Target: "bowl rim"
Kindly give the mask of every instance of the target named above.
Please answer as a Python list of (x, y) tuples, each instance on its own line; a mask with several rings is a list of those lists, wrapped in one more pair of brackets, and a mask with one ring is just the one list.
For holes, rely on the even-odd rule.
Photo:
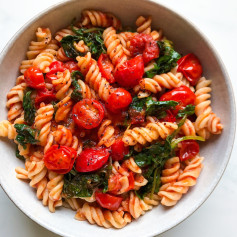
[[(166, 227), (159, 233), (155, 230), (150, 233), (149, 232), (149, 236), (153, 236), (164, 233), (173, 228), (184, 221), (196, 211), (210, 196), (220, 181), (225, 171), (230, 159), (234, 144), (235, 140), (236, 126), (236, 104), (233, 89), (232, 83), (229, 76), (227, 71), (225, 65), (216, 49), (205, 34), (189, 19), (177, 12), (172, 9), (164, 3), (161, 3), (154, 0), (140, 0), (138, 1), (148, 2), (152, 5), (162, 8), (176, 17), (182, 20), (197, 32), (199, 33), (205, 43), (210, 49), (212, 53), (217, 61), (223, 73), (227, 88), (230, 100), (230, 107), (231, 111), (230, 114), (232, 118), (231, 131), (230, 136), (231, 136), (228, 153), (226, 156), (226, 160), (224, 160), (218, 174), (214, 177), (216, 178), (208, 188), (201, 200), (196, 205), (189, 209), (188, 213), (177, 221), (172, 225)], [(0, 65), (1, 65), (9, 49), (21, 34), (32, 24), (45, 15), (58, 8), (68, 4), (69, 3), (75, 2), (78, 0), (61, 0), (61, 1), (52, 5), (41, 11), (31, 18), (21, 27), (19, 29), (10, 39), (0, 53)], [(0, 185), (6, 194), (9, 198), (20, 211), (36, 223), (40, 225), (48, 230), (61, 236), (73, 236), (62, 232), (58, 229), (54, 229), (47, 221), (40, 220), (29, 212), (25, 212), (24, 208), (17, 200), (13, 200), (8, 191), (8, 187), (1, 180), (1, 173), (0, 175)]]

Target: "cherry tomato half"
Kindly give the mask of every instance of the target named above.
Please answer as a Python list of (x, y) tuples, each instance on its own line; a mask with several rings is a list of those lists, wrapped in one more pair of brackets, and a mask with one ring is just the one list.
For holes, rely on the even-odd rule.
[(35, 102), (36, 104), (40, 104), (41, 102), (50, 103), (51, 101), (55, 101), (56, 99), (56, 98), (55, 94), (53, 90), (49, 90), (45, 88), (43, 89), (37, 90), (36, 99), (35, 97)]
[(114, 196), (110, 194), (104, 193), (97, 191), (96, 193), (95, 191), (95, 196), (96, 200), (99, 204), (102, 207), (108, 209), (112, 211), (114, 211), (118, 209), (123, 199), (124, 198)]
[(185, 140), (187, 141), (182, 141), (181, 143), (181, 147), (179, 153), (179, 157), (181, 161), (182, 161), (193, 158), (199, 153), (199, 144), (194, 140)]
[(191, 82), (189, 83), (193, 86), (196, 85), (198, 81), (202, 74), (202, 68), (201, 64), (199, 60), (194, 54), (190, 53), (183, 57), (178, 60), (178, 67), (177, 71), (180, 72), (182, 72), (186, 78)]
[(41, 89), (45, 88), (45, 85), (43, 73), (40, 70), (40, 69), (34, 66), (30, 67), (24, 72), (24, 74), (25, 81), (29, 87), (37, 89)]
[(143, 60), (145, 65), (153, 59), (158, 58), (159, 54), (159, 49), (157, 44), (156, 41), (154, 41), (151, 35), (140, 33), (142, 34), (138, 34), (133, 37), (130, 42), (130, 51), (132, 56), (135, 56), (139, 54), (142, 54)]
[(124, 89), (120, 88), (118, 88), (111, 94), (107, 100), (106, 106), (111, 112), (116, 113), (121, 113), (122, 111), (127, 109), (128, 107), (132, 102), (132, 97), (130, 93)]
[(102, 105), (97, 101), (93, 99), (84, 99), (75, 104), (72, 111), (72, 115), (73, 119), (78, 126), (87, 129), (91, 129), (96, 127), (100, 124), (104, 117), (104, 109)]
[(194, 105), (196, 97), (196, 95), (186, 86), (183, 85), (170, 91), (164, 94), (160, 97), (160, 101), (169, 101), (171, 100), (176, 101), (180, 104), (178, 105), (177, 105), (175, 110), (172, 110), (173, 114), (175, 114), (175, 116), (178, 112), (178, 110), (182, 109), (186, 106), (190, 104), (192, 104)]
[(54, 74), (58, 72), (63, 72), (65, 70), (64, 65), (61, 61), (56, 61), (52, 62), (49, 66), (50, 72), (49, 70), (48, 74)]
[(64, 67), (70, 71), (71, 72), (78, 70), (79, 70), (79, 68), (77, 64), (77, 62), (73, 61), (66, 61), (68, 62), (64, 63)]
[(121, 190), (122, 186), (121, 182), (119, 181), (122, 176), (121, 174), (117, 173), (118, 174), (114, 174), (110, 175), (108, 182), (108, 191), (112, 193), (116, 194)]
[(144, 73), (144, 63), (141, 55), (139, 55), (125, 62), (117, 68), (116, 72), (114, 74), (115, 79), (118, 83), (120, 85), (124, 87), (131, 87), (129, 88), (136, 86), (142, 78), (142, 77)]
[(129, 147), (127, 146), (125, 146), (124, 141), (123, 143), (122, 139), (118, 139), (112, 144), (111, 149), (111, 156), (114, 162), (115, 161), (119, 161), (123, 160), (124, 156), (128, 154), (129, 152)]
[(115, 79), (112, 73), (114, 69), (114, 67), (110, 60), (108, 55), (106, 54), (101, 54), (98, 60), (98, 65), (101, 73), (104, 78), (106, 78), (106, 80), (110, 83), (114, 83), (115, 81)]
[(46, 152), (43, 159), (44, 159), (45, 166), (50, 170), (52, 170), (58, 173), (63, 174), (68, 173), (72, 168), (75, 160), (77, 156), (77, 151), (73, 148), (66, 146), (54, 145), (50, 147)]
[(79, 172), (89, 172), (94, 171), (99, 169), (107, 162), (110, 155), (109, 149), (100, 147), (96, 148), (87, 148), (82, 151), (78, 157), (76, 163), (76, 170)]

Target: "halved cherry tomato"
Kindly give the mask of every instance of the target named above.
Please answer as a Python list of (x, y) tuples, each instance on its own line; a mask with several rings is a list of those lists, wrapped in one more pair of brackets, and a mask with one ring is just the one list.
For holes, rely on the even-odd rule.
[(40, 69), (34, 66), (30, 67), (24, 72), (24, 77), (26, 82), (28, 86), (37, 89), (41, 89), (45, 88), (45, 85), (43, 73), (40, 70)]
[(96, 201), (98, 202), (101, 207), (106, 208), (112, 211), (116, 211), (119, 207), (123, 199), (124, 198), (114, 196), (110, 194), (99, 192), (101, 191), (96, 191), (95, 194)]
[(50, 147), (46, 152), (43, 159), (46, 167), (50, 170), (52, 170), (56, 172), (57, 173), (64, 174), (69, 172), (72, 168), (75, 160), (77, 156), (77, 151), (73, 148), (66, 146), (54, 145)]
[(50, 103), (51, 101), (55, 101), (56, 99), (56, 98), (55, 94), (53, 90), (49, 90), (45, 88), (44, 89), (38, 90), (37, 89), (36, 99), (35, 97), (35, 102), (36, 104), (40, 104), (41, 102)]
[(132, 56), (135, 56), (139, 54), (142, 54), (143, 60), (145, 65), (153, 59), (158, 58), (159, 54), (159, 49), (157, 44), (156, 41), (154, 41), (151, 35), (140, 33), (142, 34), (138, 34), (133, 37), (130, 42), (130, 51)]
[(89, 172), (94, 171), (99, 169), (107, 162), (110, 155), (110, 153), (109, 149), (100, 147), (96, 147), (98, 148), (87, 148), (82, 151), (78, 157), (76, 163), (76, 170), (79, 172)]
[(120, 113), (128, 108), (128, 107), (132, 102), (132, 97), (130, 93), (124, 89), (120, 88), (118, 88), (110, 95), (107, 101), (106, 106), (111, 112), (116, 113)]
[(201, 64), (199, 60), (194, 54), (190, 53), (183, 57), (178, 60), (178, 67), (177, 71), (180, 72), (182, 72), (186, 78), (191, 82), (189, 83), (193, 86), (196, 85), (197, 81), (198, 81), (202, 74), (202, 68)]
[(56, 61), (52, 62), (49, 66), (50, 72), (49, 70), (48, 74), (54, 74), (58, 72), (63, 72), (65, 70), (64, 65), (61, 61)]
[(118, 161), (123, 160), (124, 156), (128, 154), (129, 152), (129, 147), (127, 146), (125, 146), (124, 141), (123, 143), (122, 139), (118, 139), (112, 144), (111, 149), (111, 156), (113, 160), (114, 161)]
[(162, 122), (176, 122), (176, 118), (172, 112), (170, 111), (172, 110), (167, 110), (166, 112), (167, 114), (164, 118), (158, 119)]
[(193, 158), (199, 153), (199, 144), (194, 140), (185, 140), (187, 141), (182, 141), (181, 143), (181, 147), (179, 153), (179, 157), (181, 161), (182, 161)]
[(183, 85), (170, 91), (164, 94), (160, 97), (160, 101), (169, 101), (171, 100), (176, 101), (180, 104), (178, 105), (177, 105), (175, 110), (172, 110), (173, 114), (176, 115), (180, 109), (182, 109), (186, 106), (190, 104), (192, 104), (194, 105), (196, 97), (196, 95), (186, 86)]
[(77, 64), (77, 62), (73, 61), (67, 61), (69, 62), (64, 63), (64, 67), (70, 71), (71, 72), (78, 70), (79, 70), (79, 68)]
[(139, 55), (129, 60), (124, 62), (123, 64), (119, 66), (114, 74), (115, 79), (118, 83), (120, 85), (124, 87), (131, 87), (129, 88), (136, 86), (142, 78), (142, 77), (144, 73), (144, 63), (141, 55)]
[(102, 105), (97, 101), (93, 99), (84, 99), (75, 104), (72, 111), (72, 115), (73, 119), (78, 126), (87, 129), (91, 129), (96, 127), (100, 124), (104, 117), (104, 109)]
[(104, 78), (106, 78), (106, 80), (110, 83), (114, 83), (115, 81), (115, 79), (112, 73), (114, 69), (114, 67), (110, 60), (108, 55), (106, 54), (101, 54), (98, 60), (98, 65), (101, 73)]

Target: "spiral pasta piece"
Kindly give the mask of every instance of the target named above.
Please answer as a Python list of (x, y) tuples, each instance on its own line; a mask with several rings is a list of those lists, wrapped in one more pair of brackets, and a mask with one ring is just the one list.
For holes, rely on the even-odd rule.
[(55, 88), (56, 92), (57, 90), (56, 97), (57, 99), (62, 100), (66, 95), (71, 84), (71, 81), (70, 72), (67, 68), (64, 72), (58, 72), (57, 75), (57, 79), (53, 80), (52, 83)]
[(142, 91), (143, 90), (148, 91), (155, 94), (161, 91), (163, 87), (164, 88), (169, 89), (175, 88), (181, 85), (182, 84), (181, 81), (172, 73), (170, 72), (166, 74), (156, 75), (152, 78), (145, 78), (141, 80), (140, 80), (139, 84)]
[(167, 183), (161, 186), (160, 190), (159, 190), (158, 194), (161, 199), (161, 204), (167, 206), (172, 206), (176, 204), (181, 198), (183, 194), (187, 193), (189, 187), (194, 186), (196, 183), (197, 178), (198, 178), (203, 167), (202, 160), (203, 162), (203, 157), (196, 157), (187, 162), (186, 161), (187, 165), (183, 171), (179, 176), (177, 181), (172, 183)]
[(177, 124), (168, 122), (157, 122), (155, 123), (149, 123), (144, 127), (134, 127), (136, 128), (126, 130), (123, 136), (123, 141), (126, 145), (133, 146), (137, 144), (138, 143), (144, 145), (149, 142), (156, 140), (160, 137), (165, 140), (167, 136), (171, 134), (174, 130), (178, 128)]
[(54, 60), (54, 55), (48, 52), (43, 52), (41, 53), (35, 58), (33, 62), (33, 66), (35, 66), (39, 68), (43, 73), (46, 73), (50, 71), (49, 66)]
[(61, 196), (63, 188), (64, 182), (63, 178), (64, 176), (63, 174), (59, 174), (55, 172), (51, 171), (49, 171), (48, 174), (49, 182), (47, 184), (47, 188), (49, 191), (49, 198), (53, 201), (58, 201), (62, 199), (62, 196)]
[(77, 51), (83, 53), (87, 53), (89, 50), (88, 46), (87, 46), (83, 40), (80, 40), (78, 43), (74, 42), (74, 46)]
[(106, 28), (110, 26), (112, 26), (116, 29), (121, 29), (121, 24), (120, 20), (110, 13), (104, 13), (100, 11), (90, 10), (84, 10), (82, 13), (82, 26), (87, 26), (90, 24), (93, 26), (97, 27), (97, 26)]
[(163, 184), (167, 183), (171, 183), (177, 181), (178, 178), (180, 174), (180, 164), (179, 157), (174, 157), (167, 160), (162, 171), (161, 178), (161, 183)]
[(117, 66), (117, 67), (121, 65), (126, 61), (127, 61), (127, 57), (124, 52), (124, 50), (119, 38), (116, 33), (116, 30), (112, 27), (108, 27), (110, 28), (105, 29), (103, 33), (104, 43), (107, 49), (107, 53), (110, 57), (111, 60), (113, 64)]
[(186, 136), (195, 136), (196, 134), (196, 132), (194, 124), (188, 119), (186, 119), (186, 120), (181, 128), (182, 133)]
[[(196, 86), (196, 91), (195, 93), (196, 97), (195, 106), (196, 104), (195, 111), (197, 118), (195, 122), (195, 128), (198, 134), (204, 137), (204, 138), (208, 138), (209, 137), (208, 132), (212, 133), (213, 134), (220, 134), (223, 128), (223, 126), (220, 122), (220, 118), (216, 116), (216, 114), (212, 112), (210, 97), (211, 87), (210, 89), (211, 80), (206, 80), (206, 78), (202, 77), (198, 82)], [(203, 131), (203, 130), (207, 130), (208, 131)]]
[(52, 134), (54, 137), (55, 142), (58, 144), (74, 148), (76, 150), (80, 149), (79, 150), (81, 151), (82, 150), (82, 146), (81, 141), (79, 141), (77, 137), (72, 135), (72, 132), (68, 129), (62, 125), (58, 125), (58, 127), (56, 131), (52, 132)]
[(83, 99), (97, 99), (97, 96), (94, 90), (92, 89), (85, 83), (81, 80), (79, 79), (77, 82), (79, 85), (80, 86)]
[(49, 104), (50, 105), (44, 105), (46, 104), (42, 103), (40, 104), (40, 108), (37, 110), (35, 119), (34, 128), (40, 131), (38, 136), (37, 138), (42, 146), (44, 146), (46, 145), (48, 136), (50, 132), (51, 121), (53, 117), (54, 111), (53, 105)]
[(63, 206), (68, 207), (75, 211), (77, 211), (80, 207), (79, 203), (78, 202), (78, 198), (65, 198), (65, 203), (64, 201)]
[(96, 224), (103, 227), (108, 228), (114, 227), (117, 228), (122, 228), (131, 222), (131, 218), (130, 214), (119, 211), (121, 212), (116, 211), (102, 210), (101, 208), (92, 206), (87, 203), (86, 203), (81, 207), (83, 208), (79, 208), (75, 216), (75, 219), (82, 221), (83, 220), (87, 220), (91, 224)]
[(98, 131), (98, 135), (99, 141), (98, 146), (106, 145), (104, 146), (109, 147), (115, 142), (115, 138), (116, 139), (114, 135), (115, 131), (114, 127), (111, 125), (112, 121), (107, 119), (108, 120), (103, 121)]
[(152, 200), (150, 197), (146, 196), (143, 200), (139, 199), (140, 198), (136, 196), (132, 190), (129, 194), (129, 197), (123, 201), (122, 201), (121, 205), (122, 207), (121, 209), (126, 212), (129, 212), (133, 218), (138, 219), (140, 216), (145, 214), (145, 211), (151, 210), (153, 207), (154, 206), (158, 206), (159, 204), (159, 199), (158, 195), (154, 194), (152, 198)]
[(90, 87), (94, 89), (102, 100), (107, 101), (108, 98), (110, 94), (110, 92), (112, 88), (109, 83), (106, 79), (102, 77), (98, 66), (96, 61), (95, 60), (91, 58), (91, 54), (89, 51), (84, 58), (79, 56), (76, 58), (78, 62), (78, 66), (81, 72), (85, 75), (85, 79), (86, 83), (88, 83)]
[(61, 47), (60, 46), (59, 51), (58, 49), (56, 56), (58, 61), (59, 60), (63, 62), (69, 61), (70, 59), (71, 58), (67, 57), (65, 53), (63, 48)]
[(68, 115), (72, 108), (73, 104), (73, 103), (70, 96), (71, 92), (69, 92), (69, 95), (68, 95), (57, 103), (56, 106), (57, 110), (55, 114), (55, 121), (58, 122), (66, 120), (66, 119), (68, 116)]
[(13, 124), (11, 124), (8, 120), (4, 120), (0, 122), (0, 137), (8, 137), (8, 139), (14, 139), (16, 136), (16, 131)]
[(26, 88), (26, 83), (22, 82), (22, 83), (17, 85), (13, 87), (7, 95), (7, 101), (6, 105), (9, 110), (8, 113), (8, 120), (11, 121), (15, 120), (18, 116), (20, 116), (23, 111), (22, 103), (24, 95), (24, 91)]
[(57, 32), (56, 31), (55, 38), (59, 43), (61, 41), (63, 37), (65, 37), (69, 35), (75, 35), (75, 34), (70, 28), (69, 30), (69, 26), (67, 29), (62, 29)]
[(28, 176), (28, 171), (26, 169), (19, 167), (17, 167), (15, 168), (16, 176), (18, 179), (28, 180), (29, 179)]

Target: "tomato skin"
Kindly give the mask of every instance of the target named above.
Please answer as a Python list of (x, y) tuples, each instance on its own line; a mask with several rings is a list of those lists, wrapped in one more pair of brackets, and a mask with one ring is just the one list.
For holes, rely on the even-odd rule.
[(199, 60), (194, 54), (190, 53), (183, 57), (178, 60), (177, 65), (178, 63), (178, 67), (177, 71), (180, 72), (182, 72), (187, 79), (189, 80), (191, 85), (194, 86), (196, 85), (198, 81), (202, 74), (202, 68), (201, 64)]
[(116, 113), (120, 113), (128, 108), (128, 107), (132, 102), (132, 97), (130, 93), (129, 92), (122, 88), (118, 88), (111, 94), (107, 100), (106, 106), (111, 112)]
[(124, 87), (132, 88), (133, 87), (137, 85), (142, 78), (144, 73), (144, 63), (141, 55), (139, 55), (125, 62), (117, 68), (117, 69), (114, 74), (114, 77), (118, 84)]
[(108, 182), (108, 189), (110, 193), (117, 194), (121, 189), (122, 185), (119, 181), (119, 179), (123, 176), (118, 173), (116, 174), (112, 174), (109, 179)]
[(187, 141), (182, 141), (181, 143), (181, 147), (179, 153), (179, 157), (181, 161), (184, 161), (185, 160), (194, 158), (199, 152), (199, 144), (194, 140), (185, 140)]
[(73, 119), (78, 126), (82, 128), (89, 129), (95, 128), (96, 127), (100, 124), (104, 117), (104, 109), (102, 105), (97, 100), (91, 99), (84, 99), (75, 104), (72, 110), (72, 115)]
[(79, 68), (77, 64), (77, 62), (73, 61), (66, 61), (68, 62), (64, 63), (64, 68), (69, 70), (71, 72), (78, 70), (79, 70)]
[(112, 144), (111, 149), (111, 156), (113, 161), (119, 161), (123, 160), (124, 156), (128, 154), (129, 152), (129, 147), (127, 146), (125, 146), (124, 141), (123, 143), (122, 139), (118, 139)]
[(52, 62), (49, 66), (50, 72), (49, 70), (48, 74), (54, 74), (58, 72), (63, 72), (65, 70), (64, 65), (61, 61), (56, 61)]
[(87, 148), (82, 151), (78, 157), (76, 163), (76, 170), (79, 172), (89, 172), (94, 171), (99, 169), (107, 162), (110, 155), (109, 149), (100, 147), (97, 148), (93, 147), (95, 148)]
[(55, 101), (56, 99), (56, 98), (55, 94), (53, 90), (49, 90), (45, 88), (41, 90), (37, 90), (36, 99), (35, 97), (35, 102), (36, 104), (40, 104), (41, 102), (50, 103), (51, 101)]
[(177, 102), (180, 104), (178, 105), (177, 105), (175, 110), (172, 110), (172, 111), (175, 116), (178, 112), (178, 110), (182, 109), (186, 106), (190, 104), (194, 105), (195, 103), (196, 95), (186, 86), (183, 85), (170, 91), (162, 95), (159, 100), (162, 101), (168, 101), (172, 100)]
[(33, 67), (29, 67), (24, 73), (24, 76), (26, 84), (30, 87), (33, 88), (37, 89), (41, 89), (45, 88), (45, 85), (43, 73), (40, 70), (40, 69), (34, 66), (31, 66)]
[(110, 60), (108, 55), (106, 54), (101, 54), (98, 60), (98, 65), (101, 73), (104, 78), (106, 78), (106, 80), (110, 83), (114, 83), (115, 81), (115, 79), (112, 73), (114, 69), (114, 67)]
[(134, 189), (134, 186), (135, 184), (133, 172), (129, 172), (128, 181), (129, 179), (129, 186), (127, 190), (128, 191)]
[(139, 54), (142, 54), (143, 60), (145, 65), (153, 59), (158, 58), (159, 54), (159, 48), (156, 42), (157, 41), (154, 41), (151, 35), (140, 33), (142, 34), (138, 34), (133, 37), (130, 42), (130, 51), (132, 56), (135, 56)]
[(73, 148), (66, 146), (54, 145), (50, 147), (46, 152), (43, 159), (46, 167), (50, 170), (52, 170), (57, 173), (64, 174), (68, 173), (72, 168), (75, 160), (77, 156), (77, 151)]
[(120, 206), (121, 202), (122, 202), (123, 198), (114, 196), (110, 194), (104, 193), (97, 191), (96, 190), (95, 195), (96, 200), (99, 204), (99, 205), (103, 207), (104, 208), (108, 209), (112, 211), (116, 211)]

